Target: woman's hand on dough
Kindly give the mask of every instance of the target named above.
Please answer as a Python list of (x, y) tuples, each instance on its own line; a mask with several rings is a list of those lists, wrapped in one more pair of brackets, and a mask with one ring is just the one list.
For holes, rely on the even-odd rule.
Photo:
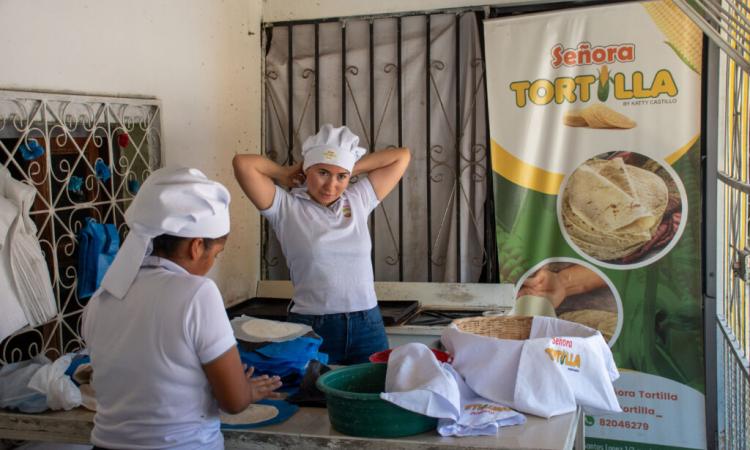
[(264, 375), (257, 377), (251, 377), (254, 372), (254, 368), (252, 367), (246, 370), (245, 375), (251, 390), (251, 402), (254, 403), (265, 398), (280, 399), (282, 394), (275, 392), (282, 384), (278, 376), (269, 377), (268, 375)]

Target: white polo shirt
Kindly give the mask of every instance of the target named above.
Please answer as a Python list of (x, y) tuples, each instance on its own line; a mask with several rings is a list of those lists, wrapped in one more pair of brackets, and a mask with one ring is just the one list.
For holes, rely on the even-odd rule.
[(328, 207), (319, 204), (308, 195), (305, 188), (296, 188), (289, 193), (277, 185), (272, 205), (260, 213), (268, 219), (278, 238), (289, 269), (294, 289), (292, 312), (313, 315), (351, 312), (371, 309), (377, 305), (371, 256), (372, 246), (367, 219), (379, 201), (368, 179), (364, 178), (354, 184), (350, 184), (339, 199)]
[(218, 288), (210, 279), (190, 274), (180, 266), (166, 259), (150, 256), (145, 259), (133, 284), (124, 299), (120, 300), (101, 290), (91, 298), (84, 311), (82, 333), (90, 352), (94, 372), (92, 384), (96, 392), (98, 407), (94, 420), (92, 443), (106, 448), (159, 449), (223, 449), (218, 406), (202, 367), (232, 348), (236, 343)]

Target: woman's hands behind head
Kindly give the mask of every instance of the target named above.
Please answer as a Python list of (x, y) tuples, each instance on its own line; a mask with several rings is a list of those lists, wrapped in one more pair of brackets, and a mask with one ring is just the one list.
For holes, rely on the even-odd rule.
[(291, 166), (284, 166), (284, 172), (283, 176), (278, 179), (279, 183), (283, 186), (287, 188), (291, 188), (298, 187), (304, 184), (305, 180), (305, 175), (302, 169), (302, 161), (301, 161)]

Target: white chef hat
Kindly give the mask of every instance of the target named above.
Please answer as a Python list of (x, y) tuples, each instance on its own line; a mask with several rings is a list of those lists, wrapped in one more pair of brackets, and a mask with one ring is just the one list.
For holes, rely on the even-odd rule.
[(321, 163), (335, 165), (345, 169), (351, 172), (355, 164), (360, 157), (366, 153), (365, 149), (358, 146), (359, 142), (359, 138), (345, 126), (335, 128), (330, 124), (326, 124), (321, 127), (318, 133), (307, 138), (303, 144), (302, 148), (303, 164), (303, 171), (312, 165)]
[(124, 298), (136, 276), (144, 257), (150, 252), (152, 239), (163, 234), (189, 238), (219, 238), (229, 233), (230, 227), (229, 207), (230, 195), (228, 191), (222, 184), (208, 179), (200, 170), (175, 166), (156, 170), (146, 179), (132, 203), (125, 213), (125, 219), (130, 231), (124, 243), (102, 281), (102, 288), (117, 298)]

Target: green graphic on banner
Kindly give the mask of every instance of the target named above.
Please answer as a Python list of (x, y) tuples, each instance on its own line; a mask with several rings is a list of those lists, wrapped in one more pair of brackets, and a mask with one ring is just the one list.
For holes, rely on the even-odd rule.
[(701, 93), (700, 56), (703, 35), (670, 1), (657, 1), (578, 9), (485, 21), (487, 82), (501, 282), (516, 284), (517, 294), (546, 297), (557, 317), (597, 328), (610, 345), (621, 375), (614, 385), (623, 413), (609, 416), (588, 416), (586, 424), (587, 447), (607, 449), (664, 448), (705, 449), (704, 374), (701, 297), (701, 150), (700, 127)]

